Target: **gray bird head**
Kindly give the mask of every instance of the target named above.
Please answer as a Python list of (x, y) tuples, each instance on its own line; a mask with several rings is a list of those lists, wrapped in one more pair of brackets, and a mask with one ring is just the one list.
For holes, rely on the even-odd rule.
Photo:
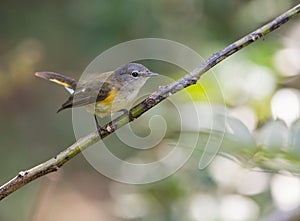
[(159, 74), (152, 72), (144, 66), (140, 64), (136, 63), (129, 63), (120, 67), (114, 71), (115, 77), (121, 82), (125, 84), (133, 84), (138, 87), (142, 87), (148, 78), (153, 76), (157, 76)]

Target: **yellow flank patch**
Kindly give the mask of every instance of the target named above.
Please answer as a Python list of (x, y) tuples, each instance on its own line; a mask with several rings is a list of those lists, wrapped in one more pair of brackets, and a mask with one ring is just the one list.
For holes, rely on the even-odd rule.
[(104, 100), (100, 101), (101, 104), (105, 104), (107, 105), (111, 104), (111, 103), (114, 99), (118, 91), (117, 89), (113, 89), (110, 93)]
[(56, 79), (49, 79), (49, 81), (56, 83), (65, 87), (71, 88), (71, 85), (70, 85), (65, 82), (60, 81)]

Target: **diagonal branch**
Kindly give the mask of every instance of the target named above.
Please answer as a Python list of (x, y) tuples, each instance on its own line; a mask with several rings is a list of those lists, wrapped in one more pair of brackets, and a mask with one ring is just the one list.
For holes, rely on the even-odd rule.
[[(196, 83), (204, 73), (228, 57), (241, 49), (263, 37), (265, 35), (275, 30), (295, 16), (300, 13), (300, 3), (298, 5), (284, 13), (262, 27), (249, 34), (220, 51), (214, 54), (201, 65), (188, 75), (169, 85), (161, 87), (155, 92), (149, 96), (130, 110), (132, 114), (133, 118), (137, 118), (150, 109), (168, 97), (187, 87)], [(51, 172), (55, 171), (82, 151), (98, 141), (99, 141), (98, 131), (95, 131), (85, 137), (81, 138), (72, 145), (47, 161), (25, 171), (21, 171), (18, 175), (0, 187), (0, 201), (4, 198), (23, 186), (32, 181)], [(125, 125), (131, 121), (127, 114), (123, 114), (114, 120), (105, 125), (106, 130), (102, 130), (101, 134), (103, 138), (109, 135), (119, 128)]]

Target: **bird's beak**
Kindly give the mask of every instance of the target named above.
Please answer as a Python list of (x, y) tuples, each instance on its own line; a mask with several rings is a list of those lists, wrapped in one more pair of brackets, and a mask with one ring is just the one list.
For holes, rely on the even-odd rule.
[(145, 76), (148, 77), (158, 76), (160, 74), (153, 72), (148, 72), (148, 74), (147, 72)]

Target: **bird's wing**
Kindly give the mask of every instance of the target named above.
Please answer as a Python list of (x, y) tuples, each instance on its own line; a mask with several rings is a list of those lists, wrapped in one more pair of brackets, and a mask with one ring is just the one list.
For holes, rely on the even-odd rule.
[(81, 82), (81, 84), (77, 86), (76, 90), (74, 92), (65, 103), (63, 103), (61, 107), (57, 112), (68, 108), (75, 107), (83, 106), (94, 103), (99, 101), (103, 101), (108, 98), (112, 96), (109, 95), (116, 94), (114, 93), (118, 89), (109, 82), (89, 81), (85, 81), (87, 82)]

